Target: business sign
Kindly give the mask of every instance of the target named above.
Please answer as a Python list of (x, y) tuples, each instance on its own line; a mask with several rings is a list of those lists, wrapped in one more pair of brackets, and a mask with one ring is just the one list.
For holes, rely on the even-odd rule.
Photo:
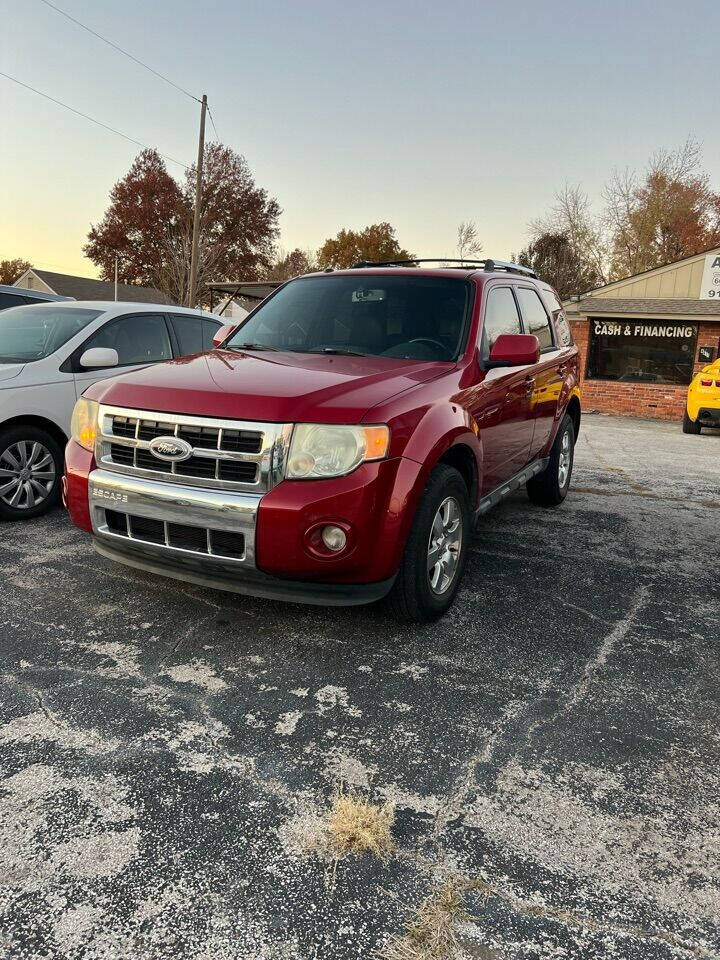
[(651, 322), (650, 323), (605, 321), (594, 320), (594, 335), (631, 337), (640, 338), (654, 337), (688, 339), (695, 336), (697, 332), (696, 326), (684, 324)]
[(699, 299), (703, 300), (720, 298), (720, 254), (710, 254), (706, 256), (701, 286)]
[(587, 373), (589, 379), (655, 384), (688, 385), (692, 380), (698, 330), (697, 324), (661, 321), (653, 318), (645, 321), (633, 319), (626, 320), (617, 318), (591, 318), (590, 340)]

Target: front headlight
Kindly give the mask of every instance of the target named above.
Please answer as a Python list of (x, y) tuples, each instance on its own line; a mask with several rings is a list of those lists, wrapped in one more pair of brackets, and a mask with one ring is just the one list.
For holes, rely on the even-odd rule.
[(72, 439), (87, 450), (94, 450), (97, 436), (98, 414), (98, 402), (81, 397), (76, 403), (73, 412), (71, 422), (71, 433)]
[(336, 425), (296, 424), (294, 428), (285, 477), (289, 479), (307, 479), (337, 477), (350, 473), (363, 462), (385, 458), (389, 447), (389, 430), (387, 426), (358, 426)]

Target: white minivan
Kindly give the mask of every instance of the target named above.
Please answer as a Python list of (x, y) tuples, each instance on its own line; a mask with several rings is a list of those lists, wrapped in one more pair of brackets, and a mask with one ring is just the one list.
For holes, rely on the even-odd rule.
[(94, 381), (143, 366), (212, 349), (214, 336), (224, 323), (220, 317), (203, 311), (156, 304), (85, 301), (66, 301), (19, 306), (0, 311), (0, 519), (12, 520), (36, 517), (59, 500), (65, 445), (70, 434), (71, 414), (77, 398)]

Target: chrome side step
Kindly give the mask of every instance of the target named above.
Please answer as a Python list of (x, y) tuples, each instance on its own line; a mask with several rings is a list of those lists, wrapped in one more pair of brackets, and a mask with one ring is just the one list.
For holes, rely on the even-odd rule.
[(542, 458), (530, 464), (517, 474), (485, 495), (481, 500), (475, 512), (475, 520), (485, 513), (535, 476), (547, 468), (550, 458)]

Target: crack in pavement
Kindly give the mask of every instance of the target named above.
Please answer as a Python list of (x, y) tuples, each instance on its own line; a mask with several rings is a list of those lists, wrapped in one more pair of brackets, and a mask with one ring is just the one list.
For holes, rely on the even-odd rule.
[[(644, 584), (634, 593), (628, 613), (618, 621), (610, 632), (604, 637), (594, 655), (585, 665), (582, 675), (550, 714), (539, 719), (527, 727), (522, 744), (515, 746), (508, 758), (494, 773), (491, 779), (495, 782), (516, 756), (519, 751), (530, 745), (531, 738), (539, 729), (571, 711), (582, 698), (597, 672), (603, 668), (617, 643), (627, 635), (637, 619), (639, 612), (647, 603), (649, 591)], [(433, 831), (434, 842), (439, 842), (442, 833), (449, 823), (462, 815), (466, 798), (476, 785), (477, 766), (481, 763), (490, 767), (496, 754), (497, 749), (513, 720), (520, 720), (524, 714), (531, 712), (547, 690), (551, 681), (549, 677), (536, 691), (529, 700), (517, 701), (506, 710), (496, 731), (467, 762), (464, 773), (445, 805), (436, 815)]]

